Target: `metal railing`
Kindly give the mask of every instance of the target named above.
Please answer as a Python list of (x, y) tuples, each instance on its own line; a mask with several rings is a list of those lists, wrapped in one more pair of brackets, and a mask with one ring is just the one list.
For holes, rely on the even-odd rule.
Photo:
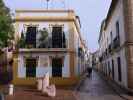
[(120, 47), (120, 39), (118, 35), (113, 41), (113, 49), (118, 49), (116, 48)]

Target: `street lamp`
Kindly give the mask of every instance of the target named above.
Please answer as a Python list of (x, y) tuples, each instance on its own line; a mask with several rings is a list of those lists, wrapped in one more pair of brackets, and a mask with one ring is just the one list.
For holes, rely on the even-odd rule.
[(47, 2), (47, 11), (48, 9), (49, 4), (48, 4), (50, 0), (46, 0)]

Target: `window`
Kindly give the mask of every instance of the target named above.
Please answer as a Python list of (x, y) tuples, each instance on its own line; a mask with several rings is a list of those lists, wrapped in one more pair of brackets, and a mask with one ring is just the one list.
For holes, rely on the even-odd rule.
[(108, 75), (110, 75), (111, 71), (110, 66), (110, 62), (108, 60)]
[(112, 58), (112, 76), (114, 80), (114, 60)]
[(66, 43), (65, 34), (62, 29), (63, 28), (59, 26), (58, 28), (58, 26), (54, 26), (52, 30), (52, 47), (55, 48), (65, 48), (66, 47)]
[(113, 35), (111, 30), (110, 34), (111, 44), (113, 40)]
[(61, 58), (53, 58), (52, 61), (52, 76), (55, 77), (62, 77), (62, 73), (63, 59)]
[(121, 61), (120, 57), (117, 58), (118, 70), (118, 80), (121, 81), (122, 80), (121, 73)]
[(108, 37), (107, 39), (107, 46), (108, 44)]
[(36, 46), (36, 38), (37, 28), (33, 26), (34, 27), (31, 26), (29, 27), (27, 27), (26, 38), (26, 42), (29, 46), (30, 45), (35, 48)]
[(107, 75), (107, 63), (105, 61), (105, 75)]
[(119, 37), (120, 29), (119, 25), (119, 21), (117, 21), (116, 24), (116, 36)]

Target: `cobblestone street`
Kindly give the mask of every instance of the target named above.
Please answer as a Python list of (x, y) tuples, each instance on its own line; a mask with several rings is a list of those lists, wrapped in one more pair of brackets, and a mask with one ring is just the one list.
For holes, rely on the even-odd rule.
[[(119, 93), (116, 92), (115, 91), (115, 90), (111, 88), (103, 78), (101, 78), (97, 72), (93, 71), (92, 74), (93, 75), (89, 78), (90, 77), (86, 77), (84, 81), (81, 84), (80, 88), (79, 88), (77, 93), (75, 94), (77, 99), (78, 100), (133, 100), (133, 98), (129, 96), (126, 96), (122, 90), (122, 93), (121, 91), (119, 96)], [(121, 95), (127, 98), (124, 98), (120, 96), (120, 94)]]

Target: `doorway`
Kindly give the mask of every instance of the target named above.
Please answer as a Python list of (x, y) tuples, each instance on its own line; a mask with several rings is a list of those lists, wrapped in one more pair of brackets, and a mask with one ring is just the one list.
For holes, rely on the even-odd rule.
[(36, 77), (36, 72), (37, 60), (34, 58), (29, 58), (27, 59), (26, 60), (26, 77)]
[(63, 63), (62, 65), (63, 62), (61, 58), (53, 58), (52, 61), (52, 76), (55, 77), (62, 77), (62, 67)]

